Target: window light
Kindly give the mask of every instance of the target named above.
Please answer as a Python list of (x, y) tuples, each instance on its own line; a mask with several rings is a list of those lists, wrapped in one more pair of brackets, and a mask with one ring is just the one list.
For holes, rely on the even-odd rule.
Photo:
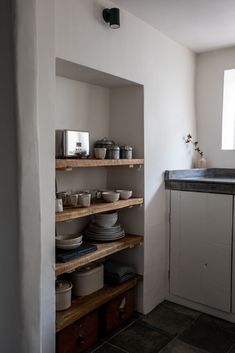
[(222, 150), (235, 150), (235, 68), (230, 70), (224, 70), (224, 77), (223, 100), (223, 105), (222, 126)]

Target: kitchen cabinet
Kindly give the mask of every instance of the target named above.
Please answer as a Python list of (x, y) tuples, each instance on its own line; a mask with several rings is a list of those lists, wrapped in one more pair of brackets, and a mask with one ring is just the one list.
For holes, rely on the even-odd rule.
[[(57, 333), (61, 332), (65, 333), (65, 337), (73, 331), (73, 326), (69, 329), (74, 323), (98, 308), (121, 295), (125, 292), (133, 288), (142, 280), (142, 276), (136, 275), (135, 277), (125, 282), (118, 285), (106, 285), (100, 290), (84, 297), (77, 297), (72, 300), (72, 306), (67, 310), (61, 312), (57, 312), (56, 317), (56, 329)], [(108, 243), (101, 243), (97, 244), (97, 250), (94, 252), (75, 259), (65, 263), (57, 263), (55, 266), (55, 272), (56, 276), (71, 272), (78, 268), (117, 252), (143, 244), (143, 237), (138, 235), (128, 235), (121, 239)], [(86, 208), (66, 208), (62, 213), (56, 213), (56, 222), (64, 222), (78, 219), (98, 213), (113, 210), (131, 207), (143, 204), (143, 198), (131, 198), (127, 200), (121, 200), (111, 203), (106, 203), (102, 202), (94, 204)], [(68, 160), (56, 160), (56, 170), (65, 171), (69, 171), (74, 168), (103, 167), (128, 166), (131, 167), (140, 166), (145, 162), (141, 159), (121, 160), (75, 160), (72, 159)], [(57, 343), (64, 341), (64, 334), (59, 336), (62, 340)], [(78, 350), (81, 349), (76, 346)]]
[(233, 208), (233, 195), (228, 195), (199, 192), (193, 192), (170, 190), (170, 197), (170, 293), (177, 296), (227, 312), (231, 312), (231, 288), (232, 266), (232, 256)]

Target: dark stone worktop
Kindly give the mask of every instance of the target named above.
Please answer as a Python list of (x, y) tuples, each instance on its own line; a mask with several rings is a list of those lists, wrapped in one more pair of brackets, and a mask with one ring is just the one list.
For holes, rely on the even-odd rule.
[(203, 192), (214, 193), (231, 194), (235, 194), (235, 169), (217, 168), (208, 168), (206, 169), (191, 169), (181, 170), (165, 171), (165, 185), (166, 189), (188, 191)]

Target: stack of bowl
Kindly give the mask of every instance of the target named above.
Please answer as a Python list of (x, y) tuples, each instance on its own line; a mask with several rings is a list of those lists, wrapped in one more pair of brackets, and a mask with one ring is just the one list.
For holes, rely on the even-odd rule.
[(92, 222), (91, 222), (86, 230), (86, 235), (88, 239), (92, 240), (105, 242), (108, 241), (112, 241), (120, 239), (124, 237), (125, 233), (123, 229), (119, 223), (118, 222), (117, 224), (118, 216), (117, 212), (111, 211), (94, 215)]
[(56, 247), (60, 249), (66, 250), (70, 250), (78, 248), (82, 243), (82, 241), (83, 235), (79, 234), (75, 234), (77, 235), (60, 235), (56, 236)]

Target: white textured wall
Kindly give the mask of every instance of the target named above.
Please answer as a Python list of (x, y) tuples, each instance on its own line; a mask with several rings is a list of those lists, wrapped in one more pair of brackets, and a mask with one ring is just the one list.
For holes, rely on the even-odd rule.
[[(17, 120), (18, 135), (19, 173), (18, 172), (20, 223), (19, 231), (20, 243), (19, 253), (20, 259), (20, 268), (21, 310), (22, 314), (21, 329), (22, 353), (53, 353), (55, 346), (55, 302), (54, 249), (55, 245), (54, 240), (55, 218), (54, 187), (55, 177), (54, 160), (55, 156), (54, 145), (54, 92), (55, 68), (54, 45), (54, 0), (36, 0), (32, 1), (22, 0), (16, 0), (16, 38), (15, 42), (16, 64)], [(16, 352), (20, 352), (20, 348), (14, 340), (14, 331), (12, 331), (12, 340), (15, 345)], [(9, 276), (8, 281), (14, 281), (14, 277)]]
[(164, 299), (166, 291), (166, 263), (167, 253), (166, 210), (165, 193), (163, 181), (163, 173), (165, 169), (174, 169), (191, 167), (191, 156), (188, 152), (182, 138), (189, 132), (195, 133), (194, 104), (194, 57), (192, 53), (135, 17), (125, 11), (121, 11), (121, 28), (117, 30), (112, 30), (103, 23), (102, 16), (103, 7), (112, 7), (113, 5), (110, 1), (102, 0), (85, 1), (81, 0), (56, 0), (56, 56), (77, 63), (87, 66), (140, 83), (144, 85), (144, 129), (145, 143), (144, 147), (145, 157), (145, 249), (144, 311), (147, 312)]
[(203, 150), (208, 161), (208, 167), (224, 167), (235, 168), (235, 151), (221, 150), (222, 132), (222, 121), (223, 99), (223, 86), (224, 70), (235, 68), (235, 47), (230, 48), (224, 49), (203, 53), (196, 56), (196, 101), (197, 123), (198, 139), (200, 144), (200, 148)]

